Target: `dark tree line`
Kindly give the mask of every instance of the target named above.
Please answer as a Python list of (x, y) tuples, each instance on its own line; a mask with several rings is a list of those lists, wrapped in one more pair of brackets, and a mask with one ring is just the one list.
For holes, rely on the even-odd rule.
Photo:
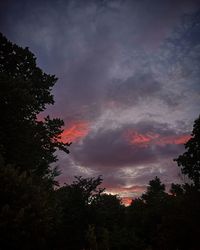
[(183, 184), (172, 184), (170, 193), (165, 192), (165, 186), (158, 177), (150, 181), (146, 192), (139, 198), (133, 200), (130, 206), (126, 207), (122, 204), (118, 196), (105, 194), (100, 186), (102, 177), (88, 178), (76, 177), (73, 184), (55, 188), (56, 169), (52, 169), (50, 164), (56, 161), (55, 150), (60, 149), (68, 153), (68, 144), (63, 143), (59, 140), (62, 132), (63, 121), (59, 119), (52, 119), (48, 116), (42, 121), (37, 121), (37, 116), (49, 104), (53, 104), (53, 98), (51, 90), (56, 81), (55, 76), (46, 74), (36, 66), (36, 59), (28, 48), (23, 49), (9, 41), (1, 34), (0, 39), (0, 168), (0, 249), (5, 250), (43, 249), (62, 250), (66, 249), (73, 250), (121, 250), (125, 249), (130, 250), (195, 250), (199, 249), (200, 219), (200, 117), (195, 121), (191, 139), (185, 144), (185, 153), (179, 156), (176, 160), (183, 173), (189, 177), (192, 182)]

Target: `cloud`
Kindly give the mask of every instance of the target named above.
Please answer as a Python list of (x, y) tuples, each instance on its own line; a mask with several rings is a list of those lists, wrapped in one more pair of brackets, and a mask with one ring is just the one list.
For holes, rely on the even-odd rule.
[(184, 144), (191, 138), (191, 136), (187, 134), (179, 135), (175, 135), (163, 136), (156, 133), (152, 133), (150, 132), (143, 134), (136, 132), (138, 131), (132, 130), (128, 130), (127, 132), (126, 130), (125, 136), (128, 141), (131, 145), (137, 145), (141, 147), (147, 147), (150, 145), (164, 145), (162, 146), (169, 144), (175, 145)]
[(92, 133), (92, 131), (85, 137), (80, 145), (77, 144), (72, 150), (72, 156), (76, 161), (85, 166), (96, 169), (121, 168), (127, 166), (133, 167), (139, 165), (156, 163), (161, 159), (171, 159), (178, 155), (183, 149), (182, 143), (190, 136), (183, 134), (176, 134), (176, 131), (170, 128), (168, 124), (161, 124), (149, 121), (141, 122), (135, 124), (129, 124), (125, 126), (113, 129), (102, 128)]
[(108, 93), (108, 98), (122, 105), (124, 104), (129, 105), (135, 105), (140, 101), (146, 101), (150, 99), (154, 98), (159, 95), (159, 93), (162, 87), (161, 83), (156, 81), (153, 77), (152, 74), (141, 71), (136, 73), (124, 81), (119, 79), (114, 81), (111, 86)]
[[(178, 179), (178, 171), (172, 159), (184, 151), (183, 143), (189, 138), (192, 122), (199, 112), (199, 66), (195, 64), (195, 72), (190, 70), (194, 67), (193, 60), (199, 61), (198, 53), (191, 52), (192, 57), (181, 60), (179, 66), (172, 50), (168, 48), (164, 42), (180, 21), (183, 13), (190, 13), (199, 6), (199, 0), (151, 1), (146, 0), (136, 1), (129, 0), (99, 1), (90, 0), (86, 1), (65, 0), (55, 1), (8, 0), (0, 2), (0, 28), (12, 41), (22, 46), (27, 46), (36, 54), (38, 65), (47, 73), (55, 74), (59, 79), (53, 91), (55, 98), (55, 105), (47, 109), (46, 114), (63, 118), (66, 123), (62, 137), (62, 141), (73, 141), (70, 150), (70, 155), (59, 154), (59, 164), (63, 174), (59, 177), (61, 183), (71, 181), (74, 175), (92, 176), (103, 175), (105, 185), (114, 192), (114, 187), (125, 196), (130, 198), (129, 194), (136, 195), (137, 191), (134, 187), (144, 187), (150, 179), (157, 175), (167, 183)], [(133, 188), (128, 189), (127, 184)], [(167, 60), (170, 53), (171, 59)]]
[(61, 141), (64, 142), (74, 142), (78, 141), (86, 136), (88, 136), (87, 135), (89, 131), (89, 126), (88, 122), (84, 121), (77, 121), (75, 122), (71, 122), (64, 130), (61, 136)]
[(118, 186), (114, 187), (110, 185), (110, 188), (109, 185), (105, 185), (107, 186), (106, 191), (108, 193), (115, 194), (113, 195), (118, 194), (120, 193), (121, 197), (127, 197), (127, 195), (131, 195), (133, 197), (138, 196), (143, 192), (145, 191), (146, 187), (146, 185), (142, 186), (137, 185), (127, 186), (129, 187), (125, 186)]
[[(161, 85), (153, 76), (145, 73), (144, 65), (149, 63), (148, 52), (152, 45), (158, 47), (160, 43), (171, 30), (186, 7), (194, 5), (193, 2), (168, 1), (163, 4), (158, 1), (153, 1), (150, 3), (147, 1), (106, 1), (103, 3), (100, 1), (87, 1), (83, 4), (79, 1), (60, 1), (54, 2), (44, 1), (43, 3), (28, 1), (19, 1), (16, 3), (4, 5), (4, 24), (2, 28), (17, 42), (25, 46), (29, 45), (38, 56), (38, 61), (41, 66), (49, 72), (55, 73), (60, 79), (54, 90), (57, 106), (50, 111), (54, 112), (69, 113), (80, 118), (84, 116), (94, 120), (102, 111), (102, 102), (106, 99), (109, 94), (107, 88), (112, 84), (113, 80), (118, 79), (118, 83), (114, 85), (112, 92), (113, 99), (117, 101), (135, 103), (138, 99), (151, 97), (158, 98)], [(9, 24), (17, 20), (14, 27)], [(22, 5), (25, 9), (22, 14)], [(10, 12), (14, 15), (5, 15)], [(133, 74), (136, 71), (141, 73)]]

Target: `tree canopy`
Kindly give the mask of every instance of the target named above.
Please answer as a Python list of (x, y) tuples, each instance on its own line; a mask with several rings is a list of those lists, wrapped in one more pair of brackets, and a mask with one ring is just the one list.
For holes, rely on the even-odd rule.
[(186, 142), (185, 147), (186, 151), (176, 159), (175, 160), (181, 168), (183, 174), (188, 175), (188, 176), (193, 182), (196, 188), (199, 189), (200, 187), (200, 117), (196, 120), (195, 120), (191, 137), (187, 143)]
[(55, 76), (44, 73), (36, 64), (36, 57), (30, 52), (28, 48), (22, 48), (10, 42), (0, 33), (0, 110), (1, 114), (0, 127), (0, 151), (5, 160), (6, 164), (13, 164), (22, 170), (24, 170), (36, 173), (42, 177), (50, 175), (53, 173), (50, 167), (51, 163), (55, 162), (57, 158), (54, 154), (57, 148), (63, 150), (68, 153), (68, 143), (63, 143), (59, 140), (62, 132), (62, 127), (65, 123), (60, 119), (52, 119), (48, 116), (42, 121), (37, 120), (37, 115), (45, 109), (46, 105), (54, 103), (53, 96), (51, 92), (52, 88), (58, 79)]

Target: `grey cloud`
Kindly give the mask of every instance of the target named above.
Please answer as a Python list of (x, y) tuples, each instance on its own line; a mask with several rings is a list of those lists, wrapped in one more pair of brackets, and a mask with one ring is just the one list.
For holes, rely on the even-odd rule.
[(175, 145), (171, 144), (161, 145), (151, 145), (148, 147), (141, 147), (137, 145), (132, 145), (126, 140), (124, 136), (124, 132), (130, 129), (134, 129), (140, 133), (150, 132), (159, 134), (162, 136), (172, 135), (176, 135), (176, 131), (168, 127), (167, 124), (158, 124), (154, 122), (152, 124), (149, 120), (148, 122), (141, 122), (137, 124), (133, 124), (114, 129), (101, 129), (93, 134), (92, 133), (87, 136), (80, 145), (75, 145), (72, 151), (72, 157), (78, 162), (83, 165), (96, 169), (118, 168), (126, 166), (131, 166), (144, 165), (158, 162), (161, 158), (168, 159), (176, 157), (183, 149), (182, 145)]
[[(166, 37), (162, 33), (168, 32), (174, 24), (183, 10), (179, 9), (177, 6), (188, 6), (189, 2), (185, 1), (181, 5), (179, 1), (162, 3), (159, 1), (154, 1), (150, 3), (146, 1), (85, 1), (84, 4), (80, 1), (57, 1), (53, 2), (45, 1), (41, 3), (29, 1), (19, 1), (19, 4), (10, 4), (10, 8), (14, 15), (9, 17), (4, 14), (4, 23), (7, 23), (5, 31), (18, 42), (23, 45), (32, 47), (38, 57), (39, 64), (45, 69), (57, 75), (60, 79), (54, 90), (57, 105), (50, 110), (54, 113), (68, 113), (65, 118), (73, 113), (76, 116), (94, 119), (102, 112), (102, 102), (107, 100), (107, 89), (109, 85), (112, 85), (113, 79), (111, 72), (117, 61), (120, 67), (121, 61), (125, 60), (125, 69), (127, 66), (127, 60), (133, 55), (132, 61), (137, 60), (132, 66), (133, 68), (138, 62), (138, 58), (134, 58), (133, 51), (142, 50), (143, 44), (147, 45), (147, 50), (154, 44)], [(114, 90), (114, 99), (123, 101), (132, 99), (133, 94), (135, 102), (143, 95), (145, 97), (152, 95), (154, 98), (158, 98), (161, 88), (161, 84), (154, 80), (152, 75), (146, 75), (143, 66), (139, 63), (138, 67), (139, 75), (131, 75), (125, 82), (121, 80)], [(23, 14), (18, 18), (22, 5), (24, 8)], [(17, 19), (13, 29), (9, 22), (13, 22)], [(172, 102), (172, 98), (164, 98), (168, 103)], [(138, 57), (145, 57), (141, 53)], [(159, 39), (156, 35), (161, 33)], [(174, 16), (171, 16), (173, 10)], [(149, 82), (146, 81), (148, 76)], [(137, 78), (138, 84), (135, 83)], [(158, 19), (163, 21), (158, 22)], [(124, 56), (128, 59), (123, 59)]]
[[(168, 36), (179, 21), (182, 14), (186, 12), (192, 12), (199, 4), (199, 0), (179, 0), (171, 1), (149, 0), (84, 1), (66, 0), (54, 1), (8, 0), (0, 2), (0, 28), (8, 38), (22, 46), (28, 46), (37, 56), (39, 65), (45, 72), (58, 75), (59, 80), (53, 91), (55, 96), (55, 105), (46, 111), (52, 115), (64, 118), (66, 123), (76, 120), (89, 120), (94, 127), (105, 112), (109, 102), (116, 102), (121, 109), (112, 114), (120, 117), (120, 111), (133, 106), (138, 109), (138, 114), (130, 113), (134, 120), (139, 113), (148, 113), (151, 118), (157, 120), (156, 105), (168, 106), (159, 118), (164, 120), (166, 113), (177, 111), (167, 123), (172, 124), (177, 120), (181, 118), (191, 121), (199, 111), (199, 71), (190, 74), (193, 59), (185, 61), (181, 73), (177, 77), (177, 70), (173, 76), (175, 80), (169, 77), (169, 62), (165, 63), (166, 58), (164, 54), (169, 52), (164, 45), (162, 53), (158, 50), (164, 39)], [(142, 133), (151, 132), (158, 133), (164, 136), (175, 135), (186, 128), (180, 128), (179, 132), (166, 124), (149, 121), (132, 124), (126, 124), (121, 127), (118, 123), (113, 129), (104, 121), (105, 127), (91, 132), (81, 143), (72, 145), (69, 158), (59, 155), (59, 164), (63, 171), (60, 181), (64, 183), (66, 176), (81, 175), (88, 176), (102, 174), (107, 182), (124, 185), (129, 179), (129, 175), (122, 172), (125, 167), (129, 167), (138, 171), (136, 176), (130, 180), (138, 184), (145, 183), (156, 175), (162, 176), (161, 169), (172, 178), (177, 173), (170, 161), (184, 149), (181, 145), (155, 145), (147, 148), (130, 145), (121, 134), (128, 129), (135, 129)], [(156, 56), (161, 56), (163, 60), (158, 61)], [(146, 102), (146, 107), (140, 106), (142, 102)], [(145, 166), (143, 170), (137, 169), (141, 165)], [(153, 67), (158, 67), (154, 72)]]
[(121, 104), (132, 105), (136, 104), (140, 101), (143, 101), (149, 98), (155, 98), (157, 93), (158, 94), (162, 87), (160, 83), (155, 80), (151, 74), (142, 73), (137, 73), (124, 81), (122, 81), (118, 80), (113, 82), (111, 87), (108, 93), (108, 98), (117, 102), (120, 102)]

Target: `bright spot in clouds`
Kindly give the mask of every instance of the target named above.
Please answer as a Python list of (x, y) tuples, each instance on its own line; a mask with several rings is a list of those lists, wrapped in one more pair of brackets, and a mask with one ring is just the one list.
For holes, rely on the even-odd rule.
[(165, 136), (154, 133), (148, 132), (150, 133), (143, 133), (143, 134), (133, 130), (129, 130), (124, 133), (124, 135), (125, 139), (132, 145), (136, 145), (142, 147), (146, 147), (150, 145), (159, 145), (176, 144), (174, 145), (185, 144), (191, 137), (191, 136), (187, 134), (179, 135), (169, 135)]
[(75, 142), (79, 141), (87, 135), (89, 131), (89, 123), (85, 121), (78, 121), (73, 123), (72, 123), (67, 127), (64, 130), (62, 134), (61, 139), (64, 142)]

